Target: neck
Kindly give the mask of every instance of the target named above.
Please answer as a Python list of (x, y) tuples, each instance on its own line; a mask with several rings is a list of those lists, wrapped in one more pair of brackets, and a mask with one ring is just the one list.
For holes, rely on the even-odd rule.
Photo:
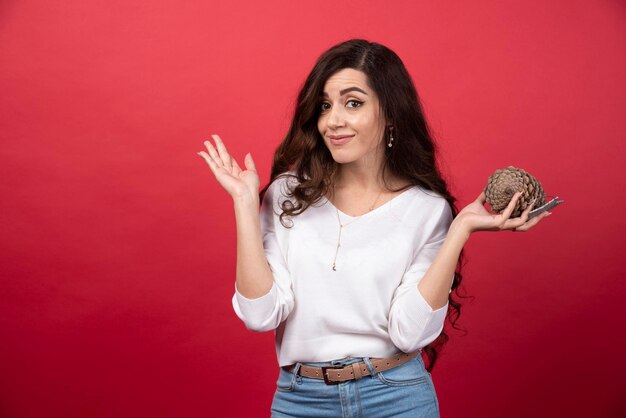
[(336, 174), (334, 184), (337, 189), (347, 189), (363, 191), (376, 191), (383, 187), (382, 172), (382, 168), (374, 171), (372, 168), (355, 166), (348, 164), (341, 164)]
[(381, 188), (385, 188), (382, 175), (383, 169), (382, 159), (378, 156), (371, 156), (374, 158), (363, 159), (349, 163), (339, 164), (337, 171), (334, 178), (334, 184), (336, 189), (345, 189), (356, 190), (364, 192), (375, 191), (379, 191)]

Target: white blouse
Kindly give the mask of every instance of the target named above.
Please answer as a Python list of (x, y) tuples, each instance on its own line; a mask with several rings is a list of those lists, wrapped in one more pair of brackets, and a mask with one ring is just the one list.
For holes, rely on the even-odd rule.
[[(232, 301), (235, 312), (248, 329), (255, 331), (275, 330), (276, 351), (279, 365), (283, 366), (301, 362), (322, 362), (347, 357), (388, 357), (400, 351), (411, 352), (429, 344), (441, 333), (448, 305), (433, 311), (416, 287), (434, 259), (444, 240), (452, 220), (452, 212), (449, 204), (441, 195), (414, 185), (383, 205), (359, 217), (352, 217), (338, 210), (324, 197), (299, 215), (286, 218), (287, 228), (281, 224), (278, 216), (282, 211), (278, 203), (287, 199), (288, 183), (297, 179), (279, 176), (267, 190), (262, 203), (260, 216), (264, 250), (275, 281), (267, 294), (255, 299), (249, 299), (240, 294), (236, 287)], [(338, 214), (344, 226), (336, 261), (336, 272), (332, 268), (339, 236)]]

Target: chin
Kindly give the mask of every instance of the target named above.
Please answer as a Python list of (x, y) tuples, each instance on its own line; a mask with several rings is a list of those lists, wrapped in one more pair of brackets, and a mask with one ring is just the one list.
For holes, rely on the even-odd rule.
[(349, 163), (354, 161), (355, 159), (351, 156), (340, 152), (331, 153), (333, 159), (336, 163), (343, 164)]

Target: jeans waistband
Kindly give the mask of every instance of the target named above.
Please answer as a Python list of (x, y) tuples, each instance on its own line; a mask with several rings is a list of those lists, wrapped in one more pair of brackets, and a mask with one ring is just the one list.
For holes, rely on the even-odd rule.
[[(309, 366), (318, 367), (323, 367), (341, 365), (348, 365), (357, 362), (362, 362), (366, 358), (371, 359), (371, 357), (353, 357), (349, 356), (343, 358), (325, 362), (300, 362), (300, 364)], [(421, 349), (419, 349), (421, 355)]]

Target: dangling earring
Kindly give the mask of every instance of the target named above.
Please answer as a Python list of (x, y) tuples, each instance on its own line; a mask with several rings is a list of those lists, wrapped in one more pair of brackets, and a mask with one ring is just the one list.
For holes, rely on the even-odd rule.
[(393, 126), (390, 126), (389, 129), (390, 133), (389, 134), (389, 142), (387, 143), (388, 147), (392, 147), (393, 145), (394, 138), (393, 135)]

